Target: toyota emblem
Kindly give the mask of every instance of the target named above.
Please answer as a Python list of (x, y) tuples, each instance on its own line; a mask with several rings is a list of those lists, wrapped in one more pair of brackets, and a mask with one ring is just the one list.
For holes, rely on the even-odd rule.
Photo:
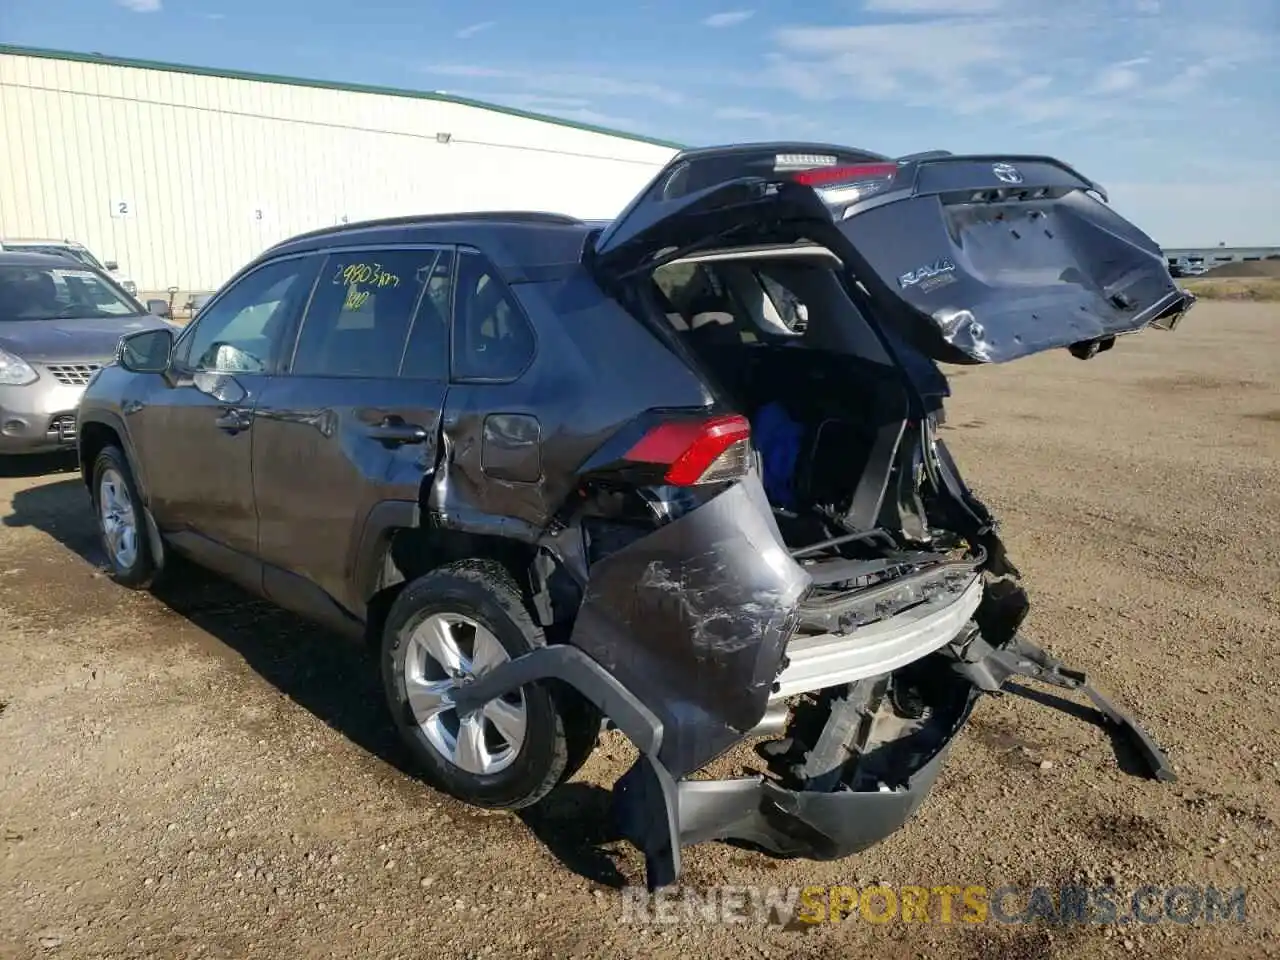
[(1007, 163), (998, 163), (993, 165), (992, 171), (996, 178), (1001, 181), (1008, 184), (1019, 184), (1023, 182), (1023, 176), (1015, 167)]

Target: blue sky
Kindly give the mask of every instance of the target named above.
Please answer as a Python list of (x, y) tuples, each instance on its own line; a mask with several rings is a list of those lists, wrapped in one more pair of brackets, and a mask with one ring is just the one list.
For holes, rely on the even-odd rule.
[(656, 0), (638, 3), (490, 0), (448, 4), (429, 0), (0, 0), (0, 42), (448, 92), (691, 144), (789, 137), (843, 142), (890, 154), (932, 149), (1050, 153), (1072, 163), (1108, 188), (1117, 208), (1166, 245), (1280, 243), (1280, 0), (818, 0), (803, 4), (778, 0)]

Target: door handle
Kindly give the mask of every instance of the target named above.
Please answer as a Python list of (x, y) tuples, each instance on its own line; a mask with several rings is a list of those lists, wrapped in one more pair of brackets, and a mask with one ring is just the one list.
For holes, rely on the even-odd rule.
[(386, 444), (419, 444), (425, 442), (428, 437), (428, 431), (420, 425), (408, 423), (397, 417), (388, 417), (378, 423), (365, 427), (366, 435), (373, 439)]
[(252, 423), (252, 415), (249, 411), (241, 409), (230, 409), (215, 419), (214, 423), (216, 427), (231, 434), (240, 432), (249, 428)]

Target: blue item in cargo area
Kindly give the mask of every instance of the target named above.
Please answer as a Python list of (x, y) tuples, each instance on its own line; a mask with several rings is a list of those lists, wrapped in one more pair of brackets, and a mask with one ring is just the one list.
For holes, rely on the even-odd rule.
[(753, 440), (763, 462), (763, 484), (769, 500), (776, 506), (788, 509), (795, 508), (795, 472), (804, 433), (804, 426), (792, 419), (781, 403), (771, 402), (761, 407), (756, 413), (752, 426)]

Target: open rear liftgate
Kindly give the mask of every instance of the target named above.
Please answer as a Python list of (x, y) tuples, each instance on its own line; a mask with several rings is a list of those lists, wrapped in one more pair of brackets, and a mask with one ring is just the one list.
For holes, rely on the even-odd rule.
[[(613, 788), (618, 827), (644, 852), (650, 890), (678, 880), (681, 847), (711, 839), (741, 840), (778, 855), (832, 860), (862, 850), (896, 831), (922, 803), (980, 694), (1001, 692), (1014, 676), (1084, 693), (1158, 780), (1174, 779), (1165, 755), (1128, 715), (1019, 632), (1029, 607), (985, 508), (971, 496), (939, 441), (939, 492), (956, 512), (954, 530), (974, 545), (978, 558), (946, 572), (915, 605), (883, 621), (844, 631), (821, 624), (812, 637), (786, 623), (805, 577), (781, 548), (759, 480), (753, 477), (602, 560), (592, 569), (570, 644), (542, 648), (498, 667), (455, 693), (456, 708), (465, 713), (533, 681), (556, 679), (575, 688), (634, 742), (641, 756)], [(927, 154), (894, 160), (847, 148), (808, 144), (753, 145), (682, 152), (594, 241), (586, 253), (593, 272), (606, 288), (703, 247), (768, 240), (783, 226), (830, 248), (856, 280), (868, 313), (935, 362), (997, 363), (1061, 346), (1084, 358), (1109, 348), (1118, 336), (1154, 326), (1171, 329), (1195, 299), (1174, 285), (1159, 246), (1107, 206), (1101, 188), (1054, 158)], [(773, 775), (715, 781), (686, 779), (734, 743), (761, 734), (782, 698), (796, 694), (821, 706), (806, 713), (803, 762), (787, 768), (786, 738), (762, 745)], [(894, 424), (858, 489), (853, 529), (874, 526), (904, 424)], [(901, 688), (921, 691), (921, 709), (882, 711), (883, 702), (902, 696)], [(712, 663), (721, 681), (703, 683), (698, 668)], [(675, 593), (666, 607), (649, 595)], [(710, 613), (719, 629), (704, 629)]]

